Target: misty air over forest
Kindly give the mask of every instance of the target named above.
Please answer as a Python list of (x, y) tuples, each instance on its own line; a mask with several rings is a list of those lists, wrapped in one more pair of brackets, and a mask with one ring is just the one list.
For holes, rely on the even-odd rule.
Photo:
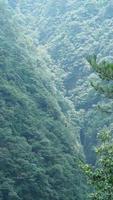
[(0, 0), (0, 200), (113, 200), (113, 0)]

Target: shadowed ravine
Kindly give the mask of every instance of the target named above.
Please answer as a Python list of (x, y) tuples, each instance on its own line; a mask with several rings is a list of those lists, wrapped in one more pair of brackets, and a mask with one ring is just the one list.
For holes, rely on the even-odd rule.
[(112, 1), (68, 0), (25, 0), (21, 1), (13, 0), (0, 0), (0, 200), (89, 200), (89, 194), (91, 189), (87, 182), (85, 174), (80, 165), (81, 160), (94, 166), (96, 162), (96, 156), (94, 148), (98, 143), (97, 134), (105, 127), (112, 130), (113, 109), (111, 89), (110, 93), (111, 96), (105, 95), (105, 87), (99, 90), (102, 80), (104, 80), (104, 87), (108, 80), (105, 80), (106, 71), (104, 72), (94, 66), (91, 60), (85, 59), (89, 54), (93, 55), (97, 55), (97, 62), (101, 62), (103, 58), (112, 62), (113, 50), (113, 36), (112, 32), (113, 20), (113, 5)]

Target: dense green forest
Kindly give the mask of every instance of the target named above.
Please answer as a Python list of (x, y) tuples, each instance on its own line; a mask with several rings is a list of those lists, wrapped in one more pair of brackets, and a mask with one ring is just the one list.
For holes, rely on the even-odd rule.
[[(91, 189), (86, 182), (86, 178), (80, 166), (80, 161), (83, 160), (90, 164), (95, 165), (96, 161), (96, 156), (94, 148), (98, 144), (97, 133), (106, 128), (112, 132), (113, 126), (112, 120), (113, 116), (112, 84), (113, 74), (112, 70), (113, 44), (113, 36), (112, 32), (113, 20), (113, 2), (104, 0), (19, 0), (0, 0), (0, 200), (88, 200), (88, 194)], [(101, 66), (106, 69), (101, 70)], [(88, 56), (91, 53), (92, 57)]]
[[(104, 127), (97, 135), (98, 143), (97, 147), (95, 148), (96, 158), (96, 162), (94, 166), (81, 162), (81, 167), (86, 175), (89, 185), (93, 186), (90, 195), (90, 199), (95, 200), (112, 200), (113, 198), (113, 189), (112, 191), (113, 185), (113, 138), (112, 131), (113, 130), (108, 127)], [(108, 61), (104, 60), (100, 62), (97, 61), (97, 56), (95, 55), (91, 55), (86, 58), (88, 62), (98, 75), (98, 79), (99, 77), (101, 79), (101, 83), (95, 82), (91, 84), (95, 87), (95, 89), (104, 94), (109, 98), (113, 98), (113, 88), (111, 83), (113, 79), (113, 63)]]

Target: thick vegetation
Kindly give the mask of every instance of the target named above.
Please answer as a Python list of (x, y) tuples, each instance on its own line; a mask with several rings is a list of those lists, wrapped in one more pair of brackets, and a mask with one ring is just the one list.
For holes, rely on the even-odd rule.
[(95, 167), (91, 167), (90, 165), (82, 165), (82, 167), (84, 171), (88, 178), (89, 183), (92, 187), (93, 185), (93, 191), (90, 196), (90, 199), (95, 200), (112, 200), (113, 198), (113, 189), (112, 191), (113, 185), (113, 143), (112, 136), (109, 130), (105, 129), (99, 134), (98, 135), (99, 145), (96, 149), (97, 156), (98, 158), (97, 163)]
[[(76, 117), (73, 117), (79, 126), (81, 134), (81, 139), (84, 149), (86, 155), (87, 161), (94, 164), (95, 162), (95, 153), (93, 147), (93, 145), (97, 143), (97, 133), (102, 129), (104, 125), (108, 126), (112, 126), (113, 113), (110, 111), (113, 110), (112, 101), (107, 99), (103, 94), (96, 92), (90, 84), (96, 77), (92, 70), (90, 70), (88, 64), (85, 59), (89, 53), (94, 54), (98, 54), (98, 59), (101, 61), (103, 57), (111, 61), (113, 54), (113, 33), (112, 35), (113, 17), (112, 13), (113, 7), (113, 1), (91, 0), (64, 0), (57, 0), (55, 1), (51, 0), (41, 1), (33, 0), (35, 1), (29, 0), (19, 1), (18, 4), (10, 0), (10, 4), (18, 10), (18, 15), (21, 10), (22, 14), (26, 16), (26, 24), (25, 24), (28, 29), (34, 30), (34, 43), (44, 50), (51, 60), (56, 67), (57, 74), (59, 78), (55, 80), (57, 87), (63, 94), (66, 97), (73, 103), (76, 111)], [(32, 35), (32, 31), (28, 33)], [(52, 70), (55, 72), (55, 69)]]
[[(82, 155), (82, 150), (79, 138), (79, 130), (78, 126), (74, 127), (75, 123), (72, 118), (75, 114), (73, 107), (69, 100), (66, 100), (56, 86), (57, 79), (59, 71), (55, 72), (56, 68), (51, 61), (51, 57), (46, 54), (46, 50), (42, 47), (37, 47), (33, 39), (33, 32), (29, 26), (26, 30), (27, 22), (23, 13), (19, 10), (14, 9), (16, 3), (9, 5), (8, 2), (0, 1), (0, 82), (0, 200), (32, 200), (36, 199), (41, 200), (70, 200), (83, 200), (86, 195), (86, 190), (84, 182), (84, 178), (79, 167), (78, 161)], [(27, 5), (25, 4), (25, 9)]]
[[(100, 134), (98, 134), (98, 139), (99, 137), (100, 141), (98, 141), (98, 147), (96, 148), (96, 152), (98, 157), (95, 168), (90, 166), (91, 165), (83, 165), (83, 168), (88, 178), (89, 182), (94, 188), (94, 190), (92, 194), (91, 195), (91, 199), (96, 200), (112, 200), (113, 198), (113, 190), (112, 192), (113, 184), (113, 137), (112, 133), (113, 129), (104, 128)], [(97, 60), (97, 56), (93, 55), (94, 56), (88, 56), (87, 60), (95, 71), (97, 72), (98, 76), (102, 79), (101, 84), (95, 83), (93, 84), (95, 88), (108, 96), (113, 98), (113, 72), (113, 64), (109, 62), (103, 60), (102, 62), (98, 63)], [(103, 82), (106, 81), (105, 83)]]
[[(54, 0), (0, 0), (0, 108), (0, 173), (1, 177), (0, 182), (0, 196), (1, 200), (32, 200), (36, 199), (43, 200), (87, 200), (87, 190), (84, 178), (79, 166), (79, 161), (83, 156), (82, 144), (87, 162), (94, 164), (96, 159), (94, 147), (97, 143), (97, 134), (105, 125), (112, 130), (113, 108), (112, 99), (105, 98), (104, 93), (111, 98), (112, 90), (111, 72), (112, 68), (111, 59), (113, 55), (113, 36), (112, 32), (113, 18), (113, 5), (112, 1), (103, 0)], [(102, 71), (98, 67), (103, 65), (102, 57), (110, 60), (107, 78), (103, 79), (106, 70)], [(98, 55), (98, 59), (96, 56), (87, 58), (90, 64), (97, 67), (90, 70), (85, 58), (90, 52)], [(100, 78), (92, 72), (94, 69), (99, 74)], [(107, 62), (105, 60), (104, 65), (106, 69)]]

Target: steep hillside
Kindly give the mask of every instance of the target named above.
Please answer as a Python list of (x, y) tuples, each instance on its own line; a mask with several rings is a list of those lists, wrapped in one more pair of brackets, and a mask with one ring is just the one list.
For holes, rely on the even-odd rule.
[(33, 24), (31, 19), (34, 19), (35, 12), (33, 18), (30, 14), (25, 16), (26, 10), (33, 9), (27, 1), (20, 1), (21, 10), (17, 5), (17, 1), (0, 1), (0, 2), (0, 178), (0, 199), (3, 200), (51, 200), (80, 200), (87, 199), (87, 189), (85, 180), (79, 166), (79, 161), (83, 156), (82, 148), (80, 143), (79, 134), (79, 127), (76, 122), (75, 118), (76, 114), (72, 102), (63, 96), (62, 82), (61, 77), (64, 71), (55, 65), (51, 55), (47, 53), (47, 49), (43, 45), (39, 45), (35, 35), (37, 32), (33, 31)]
[[(35, 1), (27, 0), (17, 5), (16, 9), (20, 9), (23, 15), (27, 15), (27, 20), (31, 22), (26, 24), (29, 24), (30, 28), (35, 30), (35, 36), (34, 42), (44, 48), (49, 56), (51, 57), (53, 63), (57, 66), (57, 70), (62, 69), (62, 73), (60, 73), (59, 86), (64, 95), (74, 103), (76, 112), (76, 120), (81, 130), (81, 141), (83, 145), (86, 156), (88, 162), (95, 163), (95, 157), (93, 147), (93, 145), (96, 145), (96, 136), (98, 131), (105, 125), (107, 126), (112, 123), (112, 112), (106, 112), (107, 108), (108, 107), (104, 108), (107, 101), (108, 105), (106, 106), (111, 106), (112, 111), (112, 105), (111, 101), (106, 99), (105, 97), (94, 90), (90, 83), (91, 80), (96, 80), (96, 76), (91, 71), (87, 62), (85, 58), (88, 54), (98, 54), (98, 59), (100, 60), (104, 57), (107, 59), (111, 60), (113, 53), (113, 41), (112, 28), (113, 24), (112, 20), (113, 2), (111, 1), (100, 1), (88, 0), (84, 1), (72, 0), (61, 1), (59, 0), (55, 1), (51, 0), (43, 1)], [(28, 7), (25, 6), (25, 2), (27, 2)], [(32, 14), (32, 21), (31, 19)]]
[(85, 58), (89, 54), (98, 54), (97, 62), (103, 58), (111, 60), (113, 53), (112, 49), (113, 39), (112, 29), (113, 23), (113, 5), (112, 1), (92, 0), (55, 0), (0, 0), (0, 98), (0, 171), (1, 178), (0, 183), (0, 196), (1, 200), (32, 200), (36, 199), (41, 200), (87, 200), (87, 188), (85, 180), (79, 166), (79, 160), (84, 158), (82, 144), (86, 158), (89, 163), (95, 164), (95, 159), (94, 147), (97, 142), (97, 134), (104, 126), (108, 126), (112, 128), (113, 110), (112, 101), (107, 99), (101, 92), (100, 94), (90, 85), (96, 80), (99, 85), (100, 81), (90, 68)]

